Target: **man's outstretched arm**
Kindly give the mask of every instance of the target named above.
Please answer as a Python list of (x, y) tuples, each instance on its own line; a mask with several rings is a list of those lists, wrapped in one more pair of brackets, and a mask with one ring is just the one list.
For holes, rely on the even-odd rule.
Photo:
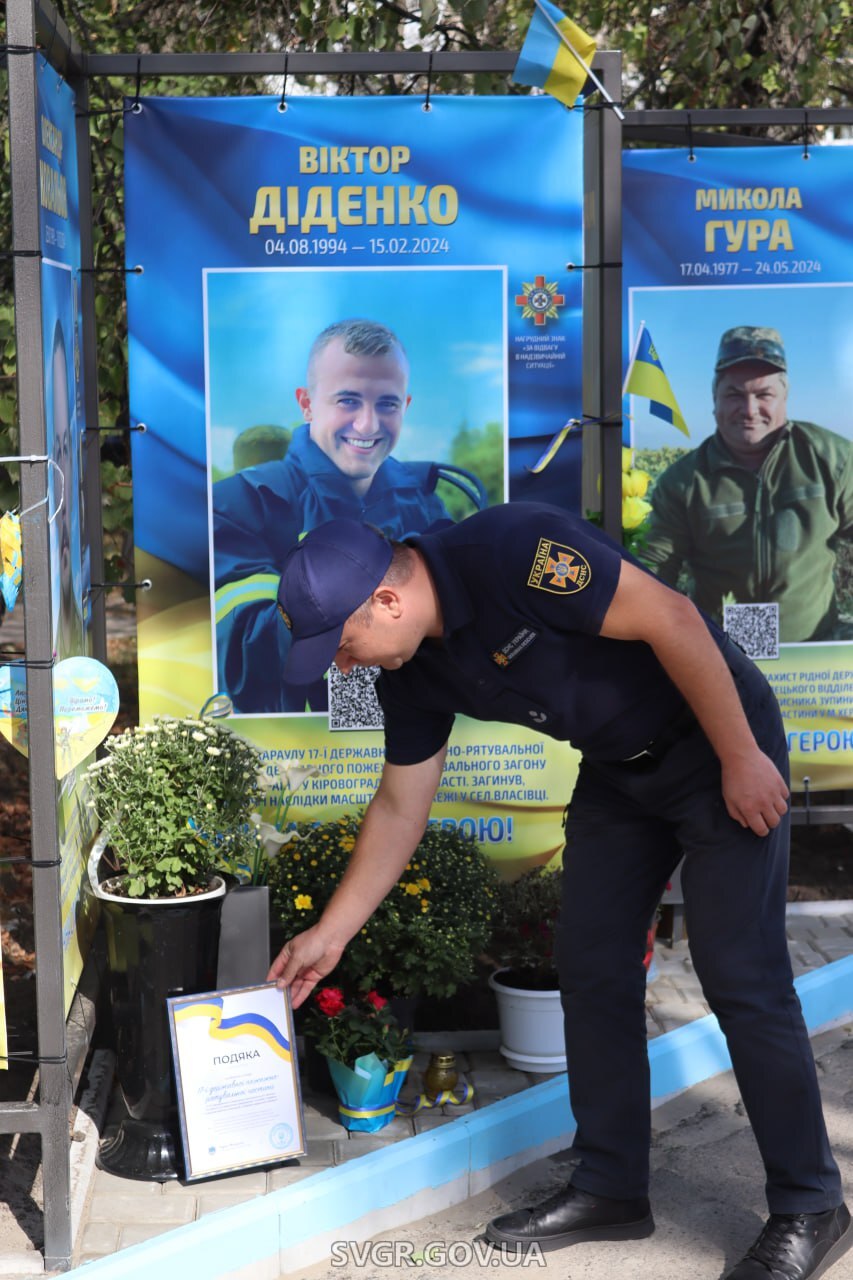
[(276, 981), (279, 987), (290, 987), (294, 1008), (302, 1004), (316, 984), (336, 966), (349, 940), (358, 932), (396, 883), (423, 836), (434, 796), (440, 781), (447, 745), (428, 760), (414, 765), (397, 766), (386, 763), (377, 791), (367, 809), (346, 872), (317, 925), (289, 940), (271, 966), (267, 981)]

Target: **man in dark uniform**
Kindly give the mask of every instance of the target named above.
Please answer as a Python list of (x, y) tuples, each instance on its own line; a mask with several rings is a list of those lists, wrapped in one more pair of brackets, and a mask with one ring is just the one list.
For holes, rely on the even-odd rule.
[[(853, 1231), (824, 1126), (814, 1064), (793, 982), (785, 935), (788, 829), (787, 751), (778, 707), (762, 674), (688, 599), (661, 583), (591, 524), (552, 507), (514, 503), (477, 514), (458, 525), (393, 547), (379, 532), (350, 521), (334, 521), (313, 531), (285, 560), (278, 604), (293, 637), (287, 673), (312, 679), (333, 660), (344, 673), (361, 664), (381, 666), (377, 689), (385, 716), (386, 764), (341, 885), (318, 924), (285, 944), (269, 975), (291, 989), (296, 1006), (335, 965), (345, 946), (397, 880), (423, 834), (455, 715), (527, 725), (576, 746), (584, 756), (568, 814), (563, 901), (557, 945), (578, 1166), (568, 1187), (537, 1207), (497, 1217), (486, 1230), (492, 1242), (556, 1248), (579, 1241), (640, 1238), (654, 1230), (647, 1197), (650, 1129), (643, 958), (649, 920), (680, 855), (693, 963), (728, 1043), (739, 1086), (766, 1168), (770, 1219), (752, 1249), (727, 1280), (802, 1280), (820, 1274), (853, 1243)], [(606, 908), (609, 929), (597, 925)]]

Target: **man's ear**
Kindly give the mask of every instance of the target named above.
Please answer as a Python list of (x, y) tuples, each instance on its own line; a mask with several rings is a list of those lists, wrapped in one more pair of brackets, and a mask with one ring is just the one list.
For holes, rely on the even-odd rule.
[(305, 422), (311, 422), (311, 397), (309, 389), (304, 387), (298, 387), (295, 392), (295, 396)]
[(402, 604), (398, 592), (393, 588), (381, 584), (374, 592), (372, 598), (375, 608), (382, 610), (389, 616), (397, 618), (402, 614)]

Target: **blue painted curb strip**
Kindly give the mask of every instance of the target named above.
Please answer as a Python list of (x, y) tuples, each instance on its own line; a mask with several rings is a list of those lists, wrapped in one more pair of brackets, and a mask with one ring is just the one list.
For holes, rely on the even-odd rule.
[[(725, 1040), (714, 1015), (708, 1015), (670, 1033), (652, 1040), (649, 1045), (653, 1100), (662, 1098), (731, 1068), (731, 1063)], [(803, 975), (795, 981), (806, 1024), (810, 1031), (853, 1013), (853, 954)]]
[[(439, 1188), (564, 1135), (567, 1143), (574, 1129), (564, 1074), (430, 1131), (329, 1169), (270, 1194), (220, 1212), (66, 1273), (70, 1278), (109, 1276), (113, 1280), (148, 1280), (153, 1270), (159, 1280), (212, 1280), (227, 1273), (277, 1259), (279, 1251), (332, 1231), (341, 1231), (364, 1216), (432, 1188)], [(731, 1062), (715, 1017), (710, 1015), (649, 1042), (653, 1100), (658, 1100), (728, 1069)], [(853, 954), (800, 977), (795, 983), (810, 1031), (853, 1014)]]

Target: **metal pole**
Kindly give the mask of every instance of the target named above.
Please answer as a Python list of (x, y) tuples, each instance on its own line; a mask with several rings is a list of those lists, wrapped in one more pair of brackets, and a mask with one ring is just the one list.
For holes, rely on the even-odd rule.
[[(60, 874), (54, 742), (50, 556), (48, 518), (48, 467), (42, 463), (21, 466), (21, 507), (33, 509), (22, 519), (23, 583), (25, 606), (25, 651), (28, 662), (40, 663), (27, 670), (28, 745), (31, 805), (39, 1079), (39, 1105), (44, 1191), (44, 1258), (46, 1268), (67, 1268), (71, 1255), (69, 1125), (71, 1094), (66, 1056)], [(8, 68), (18, 401), (21, 451), (39, 455), (47, 454), (40, 275), (39, 240), (39, 191), (36, 53), (10, 57)], [(9, 43), (34, 49), (37, 41), (33, 0), (8, 0), (7, 27)]]
[[(603, 530), (620, 543), (622, 535), (621, 507), (622, 375), (621, 165), (622, 125), (614, 111), (604, 106), (599, 110), (587, 110), (584, 122), (584, 211), (583, 350), (583, 410), (585, 417), (613, 419), (610, 423), (583, 428), (582, 510), (601, 510)], [(594, 64), (609, 93), (618, 102), (621, 96), (621, 52), (598, 52)]]
[[(103, 555), (103, 522), (100, 465), (100, 437), (96, 429), (98, 425), (98, 392), (97, 333), (95, 311), (95, 278), (93, 273), (92, 190), (91, 154), (88, 113), (89, 103), (89, 83), (85, 78), (72, 77), (68, 80), (77, 97), (77, 125), (76, 129), (81, 259), (80, 292), (84, 419), (86, 430), (83, 436), (83, 525), (81, 533), (89, 549), (90, 581), (104, 582)], [(93, 657), (107, 664), (105, 591), (99, 590), (89, 596), (91, 612), (89, 627)]]

